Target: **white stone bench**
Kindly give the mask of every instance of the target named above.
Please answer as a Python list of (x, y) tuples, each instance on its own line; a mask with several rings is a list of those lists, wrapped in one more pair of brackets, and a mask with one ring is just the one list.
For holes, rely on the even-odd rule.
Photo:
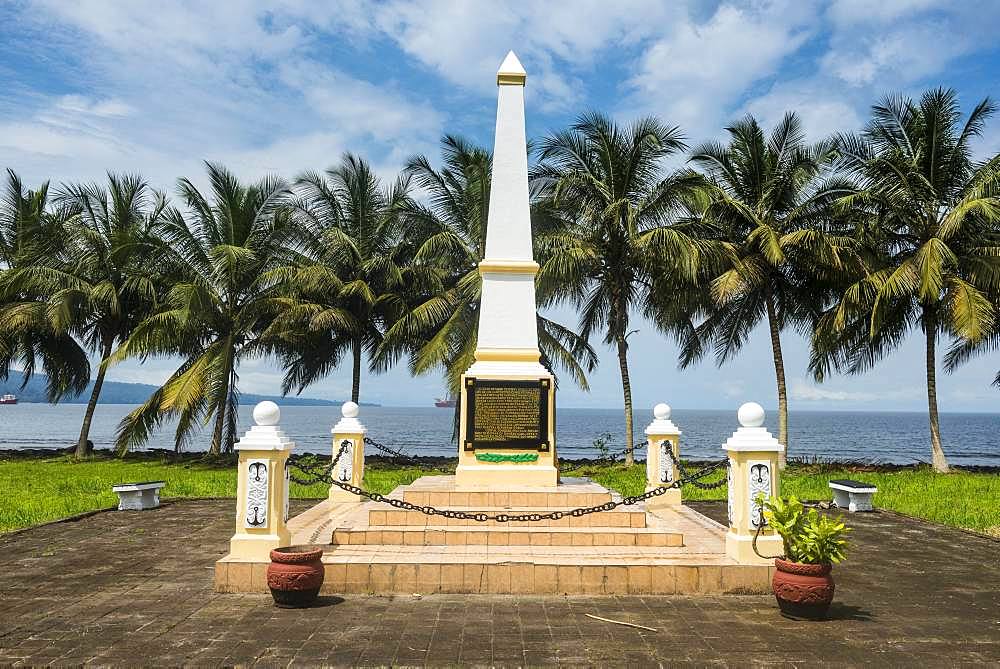
[(112, 490), (119, 495), (119, 503), (118, 510), (143, 510), (156, 508), (160, 505), (159, 490), (165, 486), (165, 481), (151, 481), (149, 482), (126, 483), (113, 486)]
[(847, 508), (850, 512), (873, 511), (872, 497), (877, 491), (876, 486), (855, 480), (831, 480), (828, 484), (833, 492), (835, 505), (840, 508)]

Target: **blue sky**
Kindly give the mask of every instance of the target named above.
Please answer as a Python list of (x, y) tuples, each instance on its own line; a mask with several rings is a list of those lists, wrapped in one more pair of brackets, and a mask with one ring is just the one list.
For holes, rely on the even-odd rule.
[[(145, 2), (0, 0), (0, 166), (14, 168), (29, 183), (101, 179), (105, 171), (140, 171), (159, 189), (171, 191), (178, 176), (200, 177), (202, 159), (222, 161), (247, 180), (271, 171), (290, 177), (305, 169), (325, 169), (347, 150), (363, 154), (388, 178), (414, 153), (435, 155), (443, 132), (459, 133), (490, 147), (495, 117), (495, 70), (508, 49), (515, 49), (529, 73), (526, 103), (529, 137), (563, 127), (585, 109), (599, 109), (625, 121), (650, 112), (681, 126), (692, 144), (721, 135), (725, 123), (749, 111), (770, 126), (788, 109), (798, 110), (811, 137), (861, 126), (871, 103), (889, 91), (916, 95), (932, 85), (955, 86), (966, 109), (984, 96), (1000, 96), (1000, 51), (993, 32), (1000, 21), (1000, 1), (939, 3), (931, 0), (723, 2), (576, 1), (559, 3), (427, 1), (343, 2)], [(719, 370), (709, 361), (682, 373), (676, 369), (676, 347), (639, 320), (631, 348), (636, 405), (641, 413), (658, 400), (689, 408), (729, 408), (751, 399), (774, 407), (774, 375), (765, 331), (756, 332), (738, 360)], [(803, 339), (791, 332), (784, 335), (792, 409), (926, 410), (921, 337), (917, 336), (865, 377), (836, 377), (816, 386), (805, 373), (807, 350)], [(942, 410), (997, 411), (1000, 393), (988, 386), (1000, 365), (996, 353), (939, 380)], [(425, 405), (442, 390), (437, 376), (411, 379), (403, 368), (363, 381), (363, 399), (395, 405)], [(563, 383), (560, 400), (562, 406), (619, 406), (620, 384), (614, 357), (604, 349), (588, 395)], [(265, 360), (243, 366), (240, 385), (249, 392), (277, 393), (279, 373)], [(158, 383), (169, 373), (170, 361), (118, 365), (112, 379)], [(345, 368), (305, 393), (312, 396), (341, 397), (349, 393), (350, 370)], [(977, 149), (983, 155), (1000, 151), (1000, 119), (995, 119)]]

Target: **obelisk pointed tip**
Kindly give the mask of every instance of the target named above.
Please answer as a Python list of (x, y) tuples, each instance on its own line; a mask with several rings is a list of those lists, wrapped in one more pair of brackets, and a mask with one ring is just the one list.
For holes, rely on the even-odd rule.
[(497, 75), (497, 81), (498, 85), (510, 84), (515, 85), (524, 85), (526, 80), (526, 72), (516, 55), (513, 51), (509, 51), (499, 68)]

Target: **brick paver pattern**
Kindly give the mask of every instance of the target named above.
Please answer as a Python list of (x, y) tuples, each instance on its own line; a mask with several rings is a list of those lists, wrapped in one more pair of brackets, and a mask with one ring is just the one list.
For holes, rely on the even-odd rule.
[[(0, 664), (197, 665), (495, 665), (641, 665), (684, 662), (740, 666), (760, 664), (937, 665), (1000, 663), (1000, 542), (886, 513), (851, 515), (853, 549), (849, 563), (836, 567), (837, 596), (830, 620), (817, 624), (782, 619), (771, 596), (560, 597), (456, 595), (322, 598), (318, 606), (304, 610), (276, 610), (267, 595), (216, 594), (212, 588), (213, 563), (226, 552), (233, 525), (233, 502), (225, 500), (171, 502), (147, 512), (108, 512), (0, 537)], [(593, 620), (587, 613), (657, 628), (655, 633)], [(716, 518), (725, 513), (723, 504), (694, 505)], [(295, 501), (293, 511), (303, 511), (309, 504)]]

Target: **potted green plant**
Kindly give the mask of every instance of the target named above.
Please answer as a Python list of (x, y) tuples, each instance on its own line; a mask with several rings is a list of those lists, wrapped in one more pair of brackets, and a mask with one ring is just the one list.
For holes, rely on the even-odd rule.
[(772, 588), (782, 613), (792, 618), (823, 619), (834, 597), (835, 585), (832, 575), (832, 566), (846, 559), (847, 542), (845, 536), (849, 530), (839, 517), (834, 518), (821, 514), (814, 508), (807, 509), (794, 495), (787, 498), (775, 497), (757, 500), (763, 505), (763, 514), (768, 526), (783, 539), (784, 555), (775, 559), (776, 570), (772, 582)]

